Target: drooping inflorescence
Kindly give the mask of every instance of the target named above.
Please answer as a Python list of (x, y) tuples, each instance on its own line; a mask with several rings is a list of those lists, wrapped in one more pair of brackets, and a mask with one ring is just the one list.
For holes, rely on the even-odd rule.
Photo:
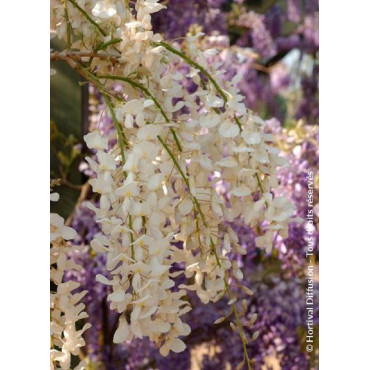
[[(240, 216), (249, 227), (260, 226), (261, 234), (256, 240), (257, 245), (271, 250), (275, 234), (286, 237), (295, 208), (287, 198), (272, 196), (271, 189), (277, 186), (276, 168), (286, 163), (273, 144), (273, 135), (264, 133), (264, 121), (245, 107), (237, 86), (239, 75), (222, 85), (220, 65), (209, 65), (207, 57), (216, 53), (213, 49), (200, 51), (195, 42), (200, 35), (186, 37), (181, 45), (168, 43), (152, 31), (150, 14), (165, 8), (155, 0), (137, 0), (133, 8), (129, 2), (103, 0), (95, 1), (53, 0), (52, 26), (57, 36), (67, 42), (64, 52), (52, 52), (51, 59), (65, 61), (98, 89), (105, 99), (107, 113), (112, 117), (117, 134), (117, 144), (109, 148), (107, 139), (98, 130), (87, 134), (84, 139), (96, 157), (86, 159), (95, 175), (90, 181), (93, 191), (101, 196), (99, 206), (90, 205), (102, 230), (90, 243), (94, 251), (107, 254), (106, 267), (112, 278), (96, 275), (98, 281), (113, 288), (108, 298), (111, 309), (121, 314), (113, 342), (119, 343), (136, 338), (147, 337), (159, 347), (162, 355), (184, 351), (185, 344), (180, 337), (190, 334), (190, 328), (182, 318), (191, 308), (185, 297), (188, 290), (195, 291), (202, 303), (216, 302), (226, 294), (235, 319), (231, 326), (238, 330), (243, 343), (244, 359), (240, 366), (251, 366), (247, 351), (247, 341), (256, 339), (257, 333), (248, 338), (239, 319), (246, 308), (240, 308), (229, 287), (230, 277), (241, 280), (243, 275), (237, 264), (228, 260), (230, 252), (244, 254), (236, 234), (227, 224)], [(231, 194), (227, 199), (220, 194), (217, 186), (221, 183)], [(186, 283), (176, 286), (174, 277), (184, 275)]]
[[(76, 323), (80, 320), (89, 316), (84, 311), (85, 305), (80, 302), (87, 292), (71, 293), (81, 285), (77, 282), (71, 281), (64, 282), (63, 279), (66, 271), (82, 269), (82, 267), (78, 265), (69, 257), (69, 253), (77, 248), (66, 241), (76, 237), (76, 232), (72, 227), (65, 226), (63, 218), (55, 213), (50, 213), (50, 275), (52, 286), (50, 296), (50, 307), (51, 363), (50, 368), (71, 369), (71, 355), (78, 355), (82, 346), (86, 345), (82, 335), (92, 324), (86, 323), (82, 329), (78, 329)], [(51, 193), (51, 201), (57, 201), (60, 196), (56, 193)], [(80, 362), (79, 368), (83, 367), (84, 363)]]

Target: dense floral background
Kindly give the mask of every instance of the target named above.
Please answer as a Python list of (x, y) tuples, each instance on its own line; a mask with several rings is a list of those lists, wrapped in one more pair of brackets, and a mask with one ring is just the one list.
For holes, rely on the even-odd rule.
[[(280, 169), (279, 176), (282, 192), (293, 201), (297, 209), (297, 215), (304, 219), (306, 212), (307, 182), (306, 177), (308, 171), (314, 171), (315, 193), (315, 228), (314, 233), (315, 263), (318, 267), (319, 212), (318, 208), (319, 170), (318, 52), (318, 0), (288, 0), (284, 1), (264, 0), (169, 0), (163, 2), (168, 8), (152, 16), (155, 31), (164, 33), (167, 39), (180, 41), (183, 35), (204, 32), (198, 46), (204, 49), (214, 48), (222, 51), (216, 56), (208, 56), (216, 63), (221, 63), (225, 79), (231, 79), (238, 71), (243, 73), (239, 86), (245, 97), (246, 105), (267, 120), (267, 128), (276, 138), (279, 147), (289, 161), (290, 167)], [(134, 341), (124, 346), (111, 343), (118, 319), (110, 309), (106, 299), (110, 288), (96, 282), (95, 274), (106, 274), (104, 257), (89, 249), (89, 243), (99, 228), (94, 219), (94, 213), (86, 207), (87, 202), (96, 202), (86, 181), (91, 175), (83, 158), (87, 151), (81, 140), (83, 134), (95, 126), (115, 137), (110, 119), (102, 114), (104, 103), (98, 92), (86, 84), (80, 89), (75, 82), (77, 76), (57, 65), (58, 73), (51, 93), (52, 107), (52, 175), (62, 178), (59, 190), (64, 200), (59, 210), (79, 235), (76, 244), (85, 246), (82, 251), (74, 252), (73, 258), (85, 268), (81, 271), (68, 273), (67, 279), (77, 279), (89, 292), (84, 299), (92, 326), (85, 334), (87, 346), (83, 349), (89, 369), (116, 370), (127, 369), (234, 369), (244, 356), (238, 335), (230, 329), (228, 319), (214, 326), (214, 321), (227, 312), (227, 299), (214, 304), (204, 305), (189, 295), (193, 310), (186, 315), (193, 332), (185, 339), (187, 350), (179, 354), (171, 354), (166, 358), (161, 357), (157, 349), (146, 340)], [(301, 370), (318, 368), (318, 353), (308, 354), (305, 350), (306, 321), (305, 292), (306, 284), (305, 223), (291, 224), (289, 238), (275, 240), (275, 247), (271, 253), (262, 252), (253, 242), (259, 231), (248, 228), (240, 221), (231, 225), (248, 254), (234, 258), (245, 275), (245, 285), (253, 289), (253, 296), (242, 290), (238, 294), (248, 300), (247, 317), (254, 320), (257, 313), (254, 329), (259, 331), (259, 337), (248, 345), (250, 355), (254, 360), (254, 369), (274, 369)], [(315, 280), (315, 331), (318, 332), (318, 275), (316, 270)], [(67, 106), (73, 97), (82, 109), (76, 111)], [(79, 127), (70, 123), (74, 120), (80, 123)], [(224, 188), (224, 196), (228, 198), (228, 189)]]

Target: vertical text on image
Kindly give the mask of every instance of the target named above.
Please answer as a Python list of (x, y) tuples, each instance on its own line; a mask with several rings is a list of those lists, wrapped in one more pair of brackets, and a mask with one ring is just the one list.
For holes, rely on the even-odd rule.
[(313, 258), (314, 254), (315, 239), (313, 235), (315, 230), (314, 221), (314, 175), (313, 171), (309, 171), (307, 175), (307, 202), (306, 225), (305, 229), (306, 233), (306, 254), (307, 260), (306, 283), (306, 293), (305, 291), (307, 317), (306, 322), (307, 329), (306, 340), (306, 348), (307, 352), (312, 352), (314, 348), (313, 344), (314, 342), (314, 262)]

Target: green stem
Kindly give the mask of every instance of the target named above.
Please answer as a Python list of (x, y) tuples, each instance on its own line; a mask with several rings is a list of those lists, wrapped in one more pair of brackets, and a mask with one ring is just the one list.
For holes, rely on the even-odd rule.
[(73, 0), (66, 0), (68, 1), (80, 11), (90, 23), (96, 27), (103, 36), (107, 36), (108, 34), (92, 19), (87, 12), (83, 9)]
[[(134, 247), (133, 242), (134, 244), (134, 238), (132, 233), (130, 233), (131, 247), (131, 259), (135, 260), (135, 254)], [(129, 222), (129, 226), (130, 230), (134, 229), (132, 227), (132, 219), (131, 215), (128, 216)]]
[[(79, 10), (92, 25), (96, 27), (101, 34), (105, 37), (109, 35), (107, 33), (91, 18), (87, 12), (83, 9), (73, 0), (66, 0), (68, 1)], [(111, 40), (106, 43), (102, 43), (97, 46), (97, 47), (98, 48), (93, 50), (96, 51), (101, 50), (103, 45), (108, 46), (119, 42), (123, 40), (121, 39), (114, 39), (112, 40)], [(120, 51), (114, 47), (115, 50), (119, 53), (120, 53)], [(92, 61), (91, 57), (90, 60), (88, 64), (90, 65)]]
[(177, 147), (180, 152), (182, 152), (182, 148), (179, 140), (174, 129), (171, 127), (170, 126), (170, 130), (173, 136), (176, 143)]
[[(105, 79), (120, 80), (128, 83), (132, 86), (138, 89), (145, 95), (151, 99), (159, 110), (167, 123), (170, 123), (170, 120), (157, 100), (151, 92), (145, 86), (140, 83), (133, 80), (127, 77), (118, 76), (104, 75), (100, 75), (99, 78)], [(180, 152), (182, 152), (182, 148), (179, 140), (173, 128), (171, 126), (170, 130), (173, 136), (177, 146)]]
[(153, 101), (156, 106), (160, 111), (167, 123), (170, 123), (170, 120), (166, 114), (157, 100), (149, 90), (143, 85), (142, 84), (127, 77), (110, 75), (100, 75), (96, 77), (103, 79), (118, 80), (123, 81), (128, 83), (132, 86), (140, 90)]
[(242, 131), (242, 126), (240, 121), (236, 115), (235, 114), (234, 118), (240, 130), (241, 133)]
[(159, 135), (157, 135), (158, 140), (159, 140), (167, 152), (170, 156), (175, 165), (184, 181), (190, 192), (190, 184), (184, 173), (179, 164), (177, 160), (167, 145)]
[(64, 11), (67, 27), (67, 42), (66, 47), (68, 50), (71, 46), (71, 24), (70, 24), (68, 11), (67, 4), (66, 0), (64, 2)]
[[(123, 99), (117, 96), (113, 95), (107, 91), (106, 90), (103, 84), (99, 81), (95, 75), (91, 73), (88, 69), (83, 67), (80, 65), (73, 68), (94, 85), (96, 86), (101, 93), (112, 97), (121, 102), (123, 102)], [(90, 81), (92, 80), (93, 82)]]
[[(228, 100), (228, 99), (226, 95), (221, 88), (207, 70), (199, 64), (194, 61), (180, 51), (174, 48), (170, 45), (162, 41), (163, 42), (157, 43), (153, 43), (155, 44), (159, 46), (159, 45), (164, 47), (171, 52), (179, 56), (184, 60), (190, 65), (196, 68), (202, 72), (208, 79), (223, 99), (226, 104)], [(240, 130), (241, 132), (242, 130), (242, 125), (240, 121), (237, 116), (233, 116)]]
[(189, 190), (189, 192), (198, 211), (201, 216), (203, 222), (206, 227), (207, 227), (207, 223), (206, 222), (205, 217), (200, 207), (200, 205), (198, 199), (191, 194), (190, 188), (190, 184), (182, 169), (180, 165), (168, 146), (159, 135), (157, 137), (167, 152), (170, 156), (174, 164), (178, 170), (185, 183)]
[(109, 98), (103, 93), (103, 96), (112, 116), (113, 121), (117, 132), (118, 141), (122, 158), (122, 164), (124, 164), (125, 160), (124, 149), (124, 145), (128, 146), (128, 142), (124, 134), (121, 129), (121, 126), (117, 119), (111, 102)]
[[(251, 370), (251, 368), (250, 359), (247, 351), (246, 344), (244, 339), (244, 335), (242, 326), (237, 309), (236, 308), (235, 303), (232, 303), (232, 308), (234, 315), (236, 319), (238, 329), (241, 340), (242, 340), (245, 359), (247, 363), (248, 367), (249, 370)], [(220, 269), (222, 269), (221, 263), (215, 247), (215, 245), (211, 236), (211, 247), (212, 251), (215, 256), (217, 264)], [(230, 289), (229, 285), (225, 276), (224, 275), (223, 282), (224, 280), (225, 289), (228, 295), (229, 299), (233, 299)]]
[(221, 96), (223, 99), (225, 103), (229, 100), (228, 99), (226, 95), (221, 88), (207, 70), (199, 64), (191, 59), (183, 53), (170, 45), (167, 43), (162, 41), (158, 43), (157, 42), (153, 43), (158, 46), (162, 46), (174, 54), (178, 55), (179, 56), (183, 59), (191, 66), (199, 70), (207, 77), (210, 82)]
[(96, 52), (100, 50), (102, 50), (109, 46), (116, 44), (122, 41), (122, 39), (111, 39), (110, 41), (103, 43), (103, 42), (98, 45), (94, 50), (94, 52)]
[[(124, 151), (123, 134), (121, 130), (120, 125), (116, 117), (111, 103), (108, 97), (103, 93), (103, 96), (110, 111), (116, 128), (122, 159), (122, 164), (123, 164), (125, 160)], [(131, 258), (134, 259), (135, 257), (134, 244), (133, 246), (134, 240), (134, 238), (132, 233), (130, 233), (131, 247)], [(128, 216), (129, 222), (129, 227), (131, 231), (132, 229), (132, 219), (131, 215)], [(125, 171), (122, 173), (124, 174), (124, 178), (128, 177)], [(126, 143), (127, 141), (125, 137)]]
[(260, 179), (258, 173), (255, 174), (255, 175), (257, 179), (258, 183), (259, 186), (262, 193), (266, 192), (264, 190)]
[[(235, 303), (232, 303), (232, 308), (234, 315), (236, 319), (238, 329), (240, 337), (242, 341), (243, 345), (244, 354), (246, 362), (247, 362), (248, 370), (251, 370), (251, 362), (247, 351), (246, 344), (244, 339), (244, 335), (242, 326), (237, 309), (236, 308)], [(229, 299), (232, 299), (232, 297), (228, 283), (226, 277), (223, 278), (225, 286)]]
[[(116, 128), (122, 159), (122, 164), (124, 163), (125, 159), (124, 155), (124, 151), (123, 134), (120, 128), (120, 125), (116, 117), (111, 103), (108, 97), (107, 97), (103, 94), (105, 100), (108, 107), (110, 111)], [(134, 242), (134, 238), (132, 233), (130, 233), (131, 247), (131, 258), (135, 260)], [(132, 229), (132, 219), (131, 215), (128, 216), (129, 222), (129, 227), (131, 231)], [(128, 177), (127, 176), (126, 172), (122, 172), (124, 173), (124, 178)], [(126, 143), (127, 141), (125, 137)]]

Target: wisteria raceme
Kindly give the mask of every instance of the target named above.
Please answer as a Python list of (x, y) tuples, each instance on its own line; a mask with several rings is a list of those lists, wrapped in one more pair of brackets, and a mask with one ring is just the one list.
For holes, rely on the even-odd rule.
[[(85, 342), (82, 335), (92, 324), (86, 323), (82, 329), (78, 330), (76, 324), (78, 321), (87, 317), (87, 315), (84, 311), (85, 305), (79, 302), (85, 295), (88, 291), (83, 291), (76, 293), (71, 293), (81, 285), (75, 281), (62, 282), (66, 271), (82, 269), (82, 267), (77, 264), (67, 255), (76, 248), (65, 241), (75, 238), (76, 234), (75, 230), (64, 225), (64, 219), (56, 213), (51, 213), (50, 218), (50, 241), (51, 245), (50, 254), (50, 274), (52, 286), (50, 297), (50, 315), (51, 347), (50, 354), (51, 358), (50, 369), (71, 369), (71, 355), (77, 356), (80, 352), (80, 348), (84, 346)], [(56, 192), (51, 195), (51, 201), (56, 201), (60, 198)], [(84, 365), (81, 361), (77, 368), (83, 369)]]
[[(260, 331), (259, 339), (249, 344), (249, 352), (255, 361), (254, 370), (263, 366), (269, 357), (277, 356), (286, 370), (308, 368), (309, 359), (300, 348), (300, 337), (296, 331), (304, 324), (304, 300), (300, 299), (302, 292), (302, 283), (299, 279), (305, 260), (305, 224), (290, 224), (288, 238), (274, 240), (278, 255), (262, 259), (260, 249), (255, 246), (256, 230), (245, 226), (243, 219), (235, 219), (230, 226), (238, 235), (240, 246), (248, 251), (244, 257), (237, 254), (230, 256), (231, 261), (236, 260), (244, 274), (243, 283), (253, 289), (254, 294), (249, 304), (248, 319), (257, 311), (258, 315), (254, 329)], [(191, 335), (185, 339), (191, 353), (170, 354), (167, 358), (169, 362), (163, 362), (154, 347), (147, 341), (135, 340), (122, 346), (103, 343), (99, 338), (109, 338), (114, 333), (114, 321), (107, 326), (106, 321), (106, 311), (101, 307), (109, 294), (109, 289), (105, 289), (94, 279), (97, 273), (106, 275), (102, 253), (92, 257), (89, 251), (83, 250), (80, 257), (73, 258), (84, 266), (84, 271), (77, 271), (73, 278), (90, 291), (84, 299), (93, 326), (85, 335), (89, 358), (101, 368), (116, 370), (124, 365), (126, 369), (135, 369), (145, 367), (149, 363), (161, 370), (167, 369), (170, 363), (175, 362), (177, 370), (188, 370), (192, 352), (197, 353), (197, 345), (204, 349), (205, 343), (220, 349), (204, 359), (201, 369), (214, 366), (235, 368), (242, 359), (243, 348), (236, 335), (229, 332), (227, 320), (218, 325), (214, 325), (214, 320), (228, 312), (227, 299), (223, 299), (212, 305), (199, 305), (195, 294), (187, 295), (194, 309), (185, 315), (186, 319), (192, 330)], [(305, 191), (307, 184), (306, 175), (308, 168), (318, 175), (318, 127), (302, 126), (301, 122), (293, 129), (283, 129), (277, 120), (268, 120), (266, 127), (266, 131), (273, 134), (278, 145), (290, 164), (289, 168), (281, 168), (277, 173), (283, 194), (293, 200), (299, 216), (304, 218), (306, 210), (306, 196)], [(100, 232), (90, 211), (84, 202), (75, 215), (72, 225), (83, 238), (79, 243), (89, 243), (93, 234)], [(266, 271), (270, 270), (272, 263), (277, 266), (281, 263), (281, 273), (266, 281)], [(230, 285), (232, 291), (238, 291), (238, 296), (245, 296), (244, 292), (238, 290), (238, 284), (233, 280)], [(227, 188), (218, 184), (216, 189), (227, 197)], [(175, 278), (176, 284), (184, 284), (184, 279), (180, 276)], [(316, 230), (314, 234), (316, 239), (318, 226), (315, 224)], [(318, 307), (316, 295), (314, 307)], [(95, 121), (92, 127), (98, 127)], [(103, 121), (108, 121), (102, 116)]]
[[(293, 221), (294, 207), (286, 197), (272, 197), (271, 189), (277, 186), (276, 168), (285, 163), (273, 143), (273, 136), (263, 132), (264, 121), (245, 108), (237, 86), (240, 75), (222, 84), (218, 65), (209, 65), (206, 58), (216, 50), (200, 51), (196, 45), (197, 35), (187, 37), (181, 45), (165, 43), (160, 34), (154, 34), (151, 27), (151, 15), (164, 7), (155, 0), (135, 2), (135, 11), (122, 1), (94, 1), (81, 4), (70, 0), (66, 2), (53, 1), (53, 23), (57, 36), (67, 41), (67, 51), (53, 53), (51, 58), (63, 60), (98, 88), (104, 98), (117, 132), (117, 144), (109, 150), (108, 139), (95, 130), (85, 136), (86, 145), (96, 152), (96, 160), (86, 158), (96, 176), (90, 182), (94, 192), (100, 195), (99, 206), (90, 205), (103, 231), (90, 242), (94, 252), (106, 254), (106, 267), (110, 273), (110, 279), (99, 273), (95, 278), (101, 283), (111, 287), (110, 308), (120, 314), (118, 327), (113, 336), (114, 343), (146, 337), (158, 346), (163, 356), (184, 351), (186, 346), (180, 337), (189, 335), (190, 328), (181, 317), (192, 309), (184, 298), (188, 290), (194, 291), (203, 303), (215, 302), (226, 295), (235, 318), (234, 327), (238, 330), (243, 344), (245, 365), (251, 367), (246, 347), (246, 336), (239, 317), (244, 313), (237, 304), (229, 285), (231, 277), (241, 280), (243, 276), (238, 266), (229, 260), (230, 252), (244, 254), (245, 250), (239, 246), (237, 235), (226, 224), (241, 216), (248, 227), (261, 226), (261, 235), (256, 238), (256, 244), (270, 251), (276, 234), (287, 238), (289, 222)], [(217, 184), (222, 180), (230, 190), (228, 202), (217, 192)], [(175, 288), (175, 277), (182, 274), (189, 280)], [(173, 67), (186, 61), (190, 69), (184, 73)], [(196, 88), (190, 92), (180, 83), (190, 79)], [(171, 267), (176, 264), (183, 264), (182, 271), (170, 272)]]
[[(129, 356), (126, 368), (150, 367), (143, 355), (135, 353), (135, 346), (145, 346), (147, 355), (161, 368), (161, 360), (155, 348), (168, 359), (163, 368), (174, 361), (178, 367), (189, 368), (190, 348), (184, 349), (193, 340), (189, 330), (198, 330), (189, 318), (196, 317), (198, 298), (202, 303), (217, 302), (224, 312), (213, 312), (214, 318), (231, 313), (226, 322), (236, 329), (242, 339), (238, 343), (230, 341), (225, 361), (218, 356), (205, 358), (202, 368), (226, 366), (251, 365), (244, 345), (246, 341), (255, 359), (253, 369), (263, 365), (262, 350), (250, 339), (256, 336), (255, 330), (242, 328), (255, 312), (262, 316), (255, 329), (269, 337), (261, 342), (272, 352), (278, 352), (284, 368), (299, 369), (307, 365), (307, 357), (300, 353), (292, 324), (286, 334), (278, 320), (286, 323), (283, 315), (264, 316), (270, 284), (259, 292), (265, 299), (253, 301), (251, 314), (237, 299), (244, 284), (258, 291), (249, 278), (248, 259), (259, 255), (259, 247), (266, 247), (268, 257), (277, 252), (280, 260), (289, 251), (289, 264), (302, 250), (302, 245), (295, 244), (294, 233), (301, 235), (301, 228), (293, 223), (294, 208), (284, 193), (276, 190), (280, 180), (276, 170), (286, 162), (278, 156), (273, 135), (265, 132), (266, 124), (252, 112), (245, 108), (239, 88), (257, 102), (278, 93), (279, 87), (289, 85), (283, 70), (276, 69), (271, 75), (271, 86), (266, 87), (259, 79), (254, 57), (247, 61), (246, 69), (252, 81), (257, 80), (255, 91), (244, 84), (242, 71), (224, 71), (229, 58), (220, 61), (214, 48), (202, 52), (198, 49), (202, 35), (196, 33), (197, 27), (184, 39), (170, 45), (151, 30), (151, 14), (163, 8), (157, 1), (137, 1), (133, 10), (133, 2), (113, 1), (54, 1), (53, 25), (57, 36), (66, 41), (67, 49), (63, 53), (52, 52), (52, 58), (64, 60), (92, 84), (104, 100), (102, 119), (96, 129), (84, 138), (93, 155), (87, 159), (90, 168), (83, 171), (91, 177), (90, 183), (95, 194), (89, 210), (93, 212), (101, 228), (88, 227), (87, 241), (91, 241), (92, 251), (72, 252), (76, 261), (80, 258), (86, 268), (86, 275), (80, 274), (82, 284), (88, 286), (96, 275), (98, 288), (89, 299), (89, 314), (107, 317), (105, 296), (110, 304), (108, 336), (103, 339), (104, 350), (94, 359), (97, 363), (104, 362), (108, 369), (122, 368), (122, 362), (114, 368), (113, 357)], [(280, 51), (280, 43), (274, 41), (279, 33), (279, 14), (269, 17), (250, 12), (260, 23), (251, 22), (251, 27), (257, 30), (251, 41), (262, 44), (261, 53), (268, 59)], [(283, 268), (290, 273), (274, 280), (275, 294), (296, 295), (297, 288), (285, 289), (285, 280), (296, 274), (288, 265)], [(243, 224), (254, 251), (245, 256), (242, 232), (234, 233), (237, 223)], [(97, 327), (90, 340), (96, 348), (102, 345), (98, 334), (107, 328)], [(307, 23), (307, 49), (317, 41), (308, 32), (313, 28)], [(222, 336), (230, 335), (229, 325), (219, 329)], [(267, 325), (274, 329), (274, 334), (261, 332)], [(271, 298), (271, 304), (284, 306), (283, 302)], [(296, 308), (289, 304), (285, 309), (291, 314)], [(289, 349), (281, 347), (288, 336)], [(287, 360), (282, 359), (290, 349), (292, 356)], [(303, 107), (301, 117), (305, 117), (309, 109)], [(69, 279), (76, 279), (76, 275), (67, 273)]]

